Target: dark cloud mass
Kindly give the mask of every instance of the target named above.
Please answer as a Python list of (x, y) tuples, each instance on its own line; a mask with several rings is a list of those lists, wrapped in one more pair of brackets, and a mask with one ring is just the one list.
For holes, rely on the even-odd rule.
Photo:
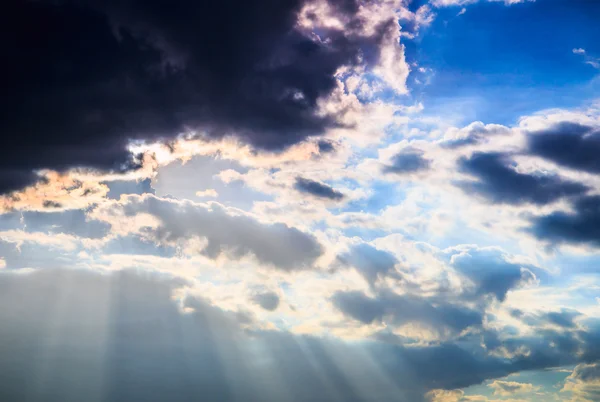
[[(331, 92), (335, 84), (334, 73), (340, 65), (355, 63), (360, 47), (376, 44), (377, 38), (350, 38), (339, 32), (323, 32), (328, 41), (320, 41), (295, 29), (296, 17), (303, 0), (229, 0), (214, 2), (195, 1), (135, 0), (117, 1), (7, 0), (1, 16), (3, 61), (0, 73), (3, 95), (0, 110), (0, 130), (4, 139), (0, 161), (0, 192), (14, 190), (35, 180), (30, 171), (38, 168), (65, 169), (76, 166), (115, 170), (131, 168), (131, 155), (125, 150), (129, 139), (169, 139), (187, 129), (200, 129), (215, 137), (233, 133), (256, 147), (277, 150), (316, 134), (335, 124), (334, 118), (317, 114), (317, 100)], [(338, 12), (353, 13), (356, 3), (332, 1)]]
[(573, 206), (574, 212), (567, 212), (559, 211), (546, 215), (532, 218), (532, 225), (530, 230), (537, 238), (557, 243), (563, 243), (586, 244), (600, 246), (600, 196), (588, 196), (578, 199)]
[(393, 157), (390, 165), (386, 165), (383, 169), (384, 173), (403, 174), (412, 173), (428, 169), (431, 162), (423, 157), (423, 151), (415, 148), (409, 147), (400, 152)]
[(567, 122), (563, 122), (545, 130), (532, 133), (528, 136), (528, 144), (530, 151), (534, 154), (550, 160), (558, 164), (572, 169), (586, 171), (592, 173), (600, 173), (600, 129), (575, 123)]
[(344, 196), (341, 192), (337, 191), (330, 186), (322, 183), (301, 177), (297, 177), (295, 183), (294, 188), (300, 192), (309, 194), (320, 198), (324, 198), (332, 200), (340, 200), (344, 198)]
[(474, 176), (479, 180), (471, 182), (461, 182), (457, 183), (466, 193), (474, 192), (495, 203), (517, 204), (530, 203), (540, 205), (551, 203), (563, 197), (580, 195), (585, 193), (589, 188), (585, 185), (571, 181), (562, 179), (556, 176), (540, 175), (531, 175), (518, 172), (512, 165), (510, 160), (506, 155), (495, 153), (486, 153), (476, 152), (469, 158), (464, 157), (459, 160), (459, 169), (463, 172)]

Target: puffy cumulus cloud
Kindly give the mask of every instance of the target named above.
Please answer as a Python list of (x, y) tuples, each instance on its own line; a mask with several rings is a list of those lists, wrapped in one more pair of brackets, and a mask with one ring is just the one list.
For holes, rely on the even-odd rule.
[(372, 286), (380, 277), (393, 276), (397, 276), (398, 272), (395, 269), (395, 265), (399, 262), (393, 254), (376, 248), (366, 243), (361, 243), (351, 246), (349, 251), (342, 253), (338, 258), (340, 262), (353, 266)]
[(535, 175), (518, 172), (509, 156), (497, 153), (486, 153), (478, 152), (469, 157), (464, 157), (459, 160), (459, 167), (462, 172), (476, 177), (478, 181), (458, 181), (458, 186), (467, 192), (473, 192), (485, 198), (494, 203), (519, 204), (528, 203), (540, 205), (551, 203), (565, 197), (585, 194), (589, 189), (586, 185), (558, 177), (559, 176), (540, 173)]
[(344, 195), (330, 186), (313, 180), (301, 177), (297, 177), (295, 182), (294, 187), (297, 191), (311, 195), (315, 197), (328, 199), (331, 200), (340, 200), (344, 198)]
[(507, 381), (495, 380), (489, 385), (494, 391), (494, 395), (503, 396), (510, 396), (519, 393), (524, 393), (533, 392), (540, 389), (536, 387), (529, 383), (523, 383), (512, 381)]
[(406, 85), (407, 78), (410, 72), (408, 65), (405, 58), (405, 51), (404, 46), (400, 44), (400, 27), (396, 21), (391, 21), (388, 28), (385, 28), (385, 33), (383, 33), (380, 60), (374, 69), (374, 73), (379, 75), (387, 85), (397, 92), (402, 94), (408, 92)]
[(95, 219), (111, 224), (114, 233), (123, 234), (137, 234), (161, 244), (181, 246), (185, 252), (202, 254), (214, 259), (222, 255), (227, 255), (233, 258), (241, 258), (247, 255), (253, 256), (261, 263), (271, 265), (284, 270), (310, 268), (315, 261), (323, 252), (323, 247), (314, 236), (280, 223), (271, 224), (262, 223), (253, 217), (231, 208), (227, 208), (217, 203), (201, 204), (185, 200), (164, 199), (149, 195), (141, 196), (131, 195), (122, 198), (118, 201), (108, 202), (100, 206), (89, 215)]
[(532, 270), (540, 271), (540, 269), (531, 265), (514, 263), (509, 261), (509, 256), (497, 248), (481, 248), (465, 246), (461, 246), (445, 251), (451, 254), (450, 261), (450, 265), (475, 285), (475, 294), (480, 295), (490, 294), (495, 296), (498, 300), (503, 301), (506, 297), (507, 292), (520, 286), (524, 286), (536, 281), (536, 277)]
[(444, 148), (453, 149), (473, 145), (477, 145), (487, 141), (493, 136), (502, 135), (506, 136), (511, 134), (512, 130), (506, 126), (494, 124), (485, 124), (481, 122), (474, 122), (460, 129), (456, 128), (451, 128), (444, 133), (444, 138), (440, 141), (440, 145)]
[(565, 380), (565, 384), (561, 391), (570, 393), (572, 397), (571, 401), (576, 402), (589, 402), (598, 400), (600, 397), (600, 364), (581, 364), (576, 366), (570, 376)]

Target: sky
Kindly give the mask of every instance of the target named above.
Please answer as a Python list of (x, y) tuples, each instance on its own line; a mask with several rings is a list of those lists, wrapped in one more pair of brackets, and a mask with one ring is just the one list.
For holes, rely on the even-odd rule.
[(223, 0), (214, 3), (175, 0), (6, 0), (0, 18), (2, 42), (0, 132), (0, 401), (96, 402), (125, 401), (322, 402), (583, 402), (600, 400), (600, 28), (600, 2), (589, 0)]

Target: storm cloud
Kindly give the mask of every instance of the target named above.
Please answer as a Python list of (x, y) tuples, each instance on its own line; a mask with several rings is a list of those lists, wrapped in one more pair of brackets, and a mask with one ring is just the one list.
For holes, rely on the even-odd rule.
[[(336, 85), (334, 74), (340, 66), (357, 64), (363, 47), (376, 60), (381, 30), (367, 37), (329, 29), (322, 31), (323, 41), (296, 27), (297, 17), (304, 0), (264, 0), (204, 2), (150, 0), (104, 1), (32, 1), (10, 0), (4, 4), (0, 22), (3, 28), (3, 59), (0, 74), (4, 95), (0, 105), (0, 132), (10, 140), (4, 142), (0, 159), (0, 193), (14, 190), (35, 180), (32, 170), (46, 168), (62, 170), (77, 166), (119, 171), (134, 168), (137, 163), (126, 148), (131, 139), (151, 141), (174, 138), (183, 132), (200, 131), (213, 139), (232, 134), (260, 149), (279, 150), (338, 124), (335, 117), (318, 113), (318, 100), (328, 95)], [(354, 2), (332, 1), (333, 9), (340, 13), (354, 13), (357, 9)]]

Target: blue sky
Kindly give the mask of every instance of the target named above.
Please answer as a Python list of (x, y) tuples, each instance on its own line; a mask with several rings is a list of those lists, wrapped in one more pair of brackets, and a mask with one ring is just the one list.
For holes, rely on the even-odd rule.
[[(600, 2), (577, 0), (323, 0), (191, 2), (40, 2), (10, 2), (5, 23), (12, 37), (2, 76), (9, 91), (0, 126), (7, 138), (0, 165), (0, 399), (10, 401), (190, 401), (522, 402), (527, 401), (588, 402), (600, 400), (600, 28)], [(22, 21), (36, 21), (31, 30)]]

